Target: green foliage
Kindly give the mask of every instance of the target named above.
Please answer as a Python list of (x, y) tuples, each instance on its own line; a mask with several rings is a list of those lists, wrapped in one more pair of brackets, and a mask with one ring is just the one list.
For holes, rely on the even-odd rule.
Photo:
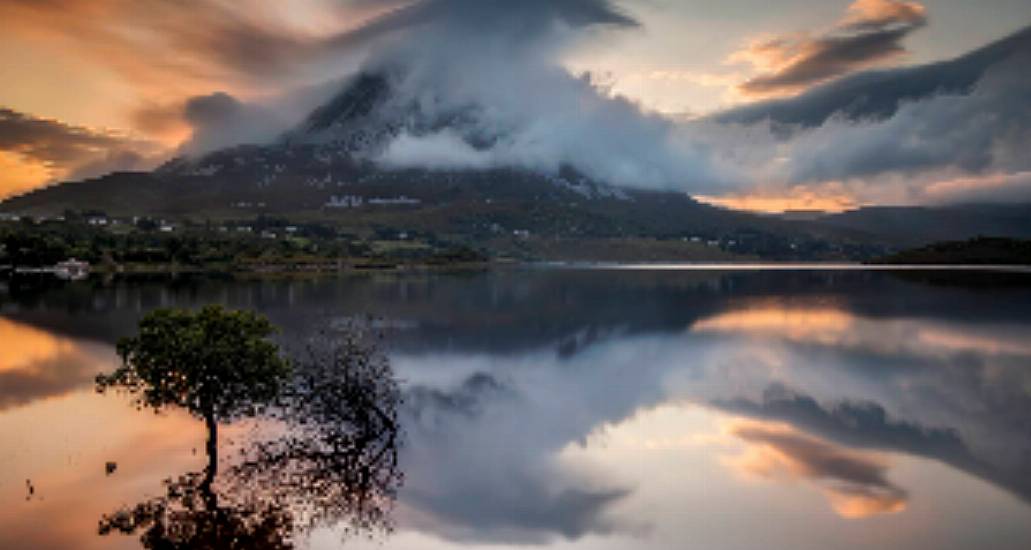
[(136, 395), (138, 405), (159, 410), (169, 406), (184, 408), (196, 417), (212, 421), (228, 421), (241, 417), (254, 415), (266, 404), (275, 399), (290, 373), (290, 365), (279, 355), (278, 346), (268, 339), (275, 329), (267, 319), (253, 312), (227, 310), (219, 306), (208, 306), (196, 312), (185, 310), (157, 310), (149, 314), (140, 322), (138, 336), (120, 340), (117, 349), (124, 364), (111, 374), (99, 375), (96, 380), (98, 392), (114, 387)]
[(3, 248), (8, 262), (17, 266), (48, 266), (68, 258), (69, 248), (63, 239), (51, 235), (22, 232), (13, 232), (2, 237)]
[(283, 225), (286, 221), (276, 221), (272, 226), (268, 220), (248, 222), (249, 231), (236, 231), (235, 226), (227, 225), (214, 229), (209, 225), (182, 223), (172, 232), (140, 229), (143, 219), (135, 226), (124, 221), (102, 227), (90, 226), (70, 211), (68, 221), (50, 221), (35, 223), (0, 223), (0, 265), (11, 264), (21, 267), (49, 266), (71, 257), (90, 262), (99, 270), (118, 267), (127, 270), (170, 269), (223, 271), (255, 265), (296, 267), (308, 264), (335, 264), (339, 259), (360, 263), (367, 261), (445, 263), (461, 245), (442, 241), (432, 235), (410, 232), (409, 238), (384, 249), (376, 248), (357, 236), (339, 233), (330, 226), (314, 224)]

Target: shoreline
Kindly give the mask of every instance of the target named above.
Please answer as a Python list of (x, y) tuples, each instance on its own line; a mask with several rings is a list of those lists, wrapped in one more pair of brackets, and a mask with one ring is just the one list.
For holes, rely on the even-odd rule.
[(540, 262), (527, 265), (559, 269), (571, 269), (665, 271), (983, 271), (1031, 273), (1031, 264), (884, 264), (833, 262), (681, 262), (628, 263), (607, 262)]
[(409, 263), (375, 262), (364, 263), (234, 266), (189, 266), (168, 264), (101, 266), (91, 269), (85, 278), (64, 278), (57, 276), (52, 268), (14, 268), (0, 265), (0, 279), (10, 279), (18, 277), (51, 277), (61, 280), (81, 280), (95, 277), (204, 275), (248, 278), (253, 277), (314, 277), (366, 273), (430, 273), (484, 271), (511, 269), (543, 270), (709, 272), (807, 271), (902, 272), (965, 272), (1031, 274), (1031, 265), (1021, 264), (880, 264), (836, 262), (582, 262), (497, 260), (481, 262), (433, 263)]

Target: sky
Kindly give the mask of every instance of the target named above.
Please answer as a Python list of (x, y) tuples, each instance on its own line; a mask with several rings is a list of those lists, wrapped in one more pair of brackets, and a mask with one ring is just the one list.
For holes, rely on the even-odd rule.
[[(149, 169), (176, 155), (200, 153), (241, 142), (267, 140), (299, 121), (353, 73), (370, 67), (403, 64), (409, 69), (403, 83), (413, 102), (434, 93), (438, 103), (474, 101), (488, 108), (479, 126), (514, 128), (510, 140), (489, 150), (472, 149), (461, 134), (403, 135), (376, 159), (386, 164), (448, 166), (514, 165), (549, 171), (568, 164), (599, 180), (618, 185), (679, 190), (723, 205), (760, 210), (809, 209), (839, 210), (859, 205), (1031, 200), (1031, 160), (1025, 159), (1029, 114), (1028, 40), (982, 68), (963, 93), (932, 91), (898, 103), (894, 111), (876, 118), (826, 116), (787, 128), (777, 125), (776, 101), (793, 98), (806, 105), (822, 88), (848, 106), (849, 89), (832, 87), (873, 70), (896, 71), (958, 57), (1031, 26), (1031, 3), (1026, 0), (844, 0), (840, 1), (552, 0), (301, 0), (284, 4), (273, 0), (168, 2), (160, 0), (0, 0), (0, 83), (0, 198), (55, 182), (97, 176), (116, 169)], [(741, 113), (752, 105), (765, 116), (746, 120)]]

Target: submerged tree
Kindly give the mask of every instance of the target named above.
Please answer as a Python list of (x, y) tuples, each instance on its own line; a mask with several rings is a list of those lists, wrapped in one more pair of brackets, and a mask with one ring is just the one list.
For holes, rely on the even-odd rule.
[[(139, 335), (118, 344), (125, 365), (111, 375), (98, 377), (98, 389), (121, 388), (136, 394), (138, 405), (159, 410), (170, 405), (184, 408), (209, 424), (208, 463), (205, 473), (189, 473), (165, 481), (165, 494), (100, 518), (99, 534), (142, 532), (141, 541), (145, 548), (292, 548), (296, 535), (316, 527), (344, 525), (347, 532), (390, 530), (389, 512), (402, 479), (397, 456), (399, 433), (397, 414), (401, 394), (388, 360), (366, 331), (354, 324), (333, 335), (324, 334), (310, 341), (307, 355), (289, 368), (268, 338), (272, 326), (258, 315), (207, 308), (199, 312), (164, 311), (151, 314), (141, 322)], [(213, 487), (217, 465), (217, 422), (259, 416), (254, 432)]]
[(116, 348), (124, 364), (111, 374), (97, 376), (96, 387), (102, 393), (111, 387), (135, 395), (137, 407), (159, 411), (169, 407), (179, 407), (205, 422), (208, 433), (206, 448), (209, 460), (205, 482), (209, 487), (216, 474), (218, 463), (218, 424), (245, 417), (253, 417), (270, 404), (279, 394), (291, 371), (289, 363), (280, 356), (278, 346), (269, 339), (275, 328), (265, 317), (253, 312), (227, 310), (219, 306), (208, 306), (196, 312), (164, 309), (151, 312), (140, 322), (138, 335), (120, 340)]
[(260, 439), (240, 451), (244, 461), (233, 468), (230, 476), (253, 487), (260, 487), (275, 500), (285, 503), (294, 513), (299, 529), (338, 526), (351, 533), (390, 529), (389, 512), (403, 479), (398, 463), (400, 390), (389, 361), (379, 348), (374, 337), (358, 323), (351, 323), (336, 333), (320, 334), (309, 341), (306, 354), (296, 361), (294, 376), (286, 387), (279, 405), (269, 413), (287, 429), (275, 437)]
[(144, 548), (155, 550), (188, 549), (217, 550), (286, 550), (294, 547), (291, 540), (293, 519), (288, 509), (275, 502), (248, 498), (243, 500), (236, 498), (237, 491), (216, 499), (212, 488), (205, 484), (205, 474), (192, 472), (164, 481), (166, 494), (102, 517), (99, 523), (98, 533), (103, 536), (115, 532), (127, 534), (140, 532), (140, 542)]

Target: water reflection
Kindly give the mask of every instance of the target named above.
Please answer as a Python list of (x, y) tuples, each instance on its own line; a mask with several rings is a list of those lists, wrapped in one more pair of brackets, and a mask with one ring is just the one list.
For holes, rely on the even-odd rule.
[(95, 373), (103, 368), (113, 355), (106, 345), (58, 335), (0, 317), (0, 385), (0, 412), (6, 409), (30, 403), (34, 400), (68, 393), (89, 383)]
[(749, 447), (745, 452), (728, 460), (727, 464), (739, 472), (771, 479), (804, 480), (815, 484), (826, 494), (835, 512), (846, 518), (862, 518), (878, 514), (899, 512), (905, 509), (908, 499), (908, 492), (887, 479), (888, 461), (877, 454), (854, 451), (805, 434), (786, 424), (737, 421), (728, 427), (728, 433), (748, 443)]
[(373, 344), (366, 332), (356, 325), (338, 334), (325, 334), (309, 344), (308, 358), (296, 364), (292, 379), (275, 404), (264, 411), (229, 461), (229, 467), (221, 476), (218, 443), (212, 435), (206, 448), (207, 465), (203, 472), (189, 472), (164, 481), (164, 494), (101, 517), (99, 535), (139, 533), (143, 548), (242, 548), (293, 549), (298, 539), (315, 528), (345, 526), (352, 532), (370, 533), (389, 529), (390, 513), (402, 477), (398, 463), (399, 429), (396, 410), (401, 397), (389, 362)]
[[(450, 548), (478, 545), (532, 544), (581, 548), (757, 547), (836, 548), (892, 547), (899, 548), (1025, 548), (1031, 539), (1031, 308), (1031, 280), (1012, 273), (1002, 286), (965, 272), (959, 281), (927, 273), (915, 278), (864, 272), (750, 273), (515, 271), (457, 276), (438, 274), (383, 274), (310, 281), (147, 281), (83, 287), (76, 283), (34, 294), (2, 297), (4, 319), (59, 337), (105, 346), (131, 331), (140, 315), (159, 304), (183, 306), (212, 302), (260, 309), (285, 329), (284, 339), (297, 339), (320, 326), (345, 324), (368, 313), (385, 333), (404, 400), (396, 409), (406, 440), (396, 459), (406, 476), (392, 515), (396, 531), (383, 541), (348, 540), (353, 547)], [(327, 519), (303, 535), (312, 548), (337, 548), (339, 531)], [(32, 516), (18, 510), (0, 529)], [(0, 486), (0, 498), (23, 478)], [(0, 415), (35, 409), (39, 401)]]

